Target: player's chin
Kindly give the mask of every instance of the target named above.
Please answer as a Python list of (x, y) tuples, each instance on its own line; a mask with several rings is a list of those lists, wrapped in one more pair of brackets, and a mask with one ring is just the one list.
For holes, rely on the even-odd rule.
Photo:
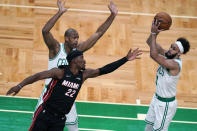
[(73, 46), (73, 48), (77, 48), (77, 43), (74, 43)]
[(166, 54), (168, 56), (172, 55), (171, 54), (170, 51), (167, 51)]
[(85, 70), (85, 66), (86, 67), (84, 64), (81, 68), (83, 70)]

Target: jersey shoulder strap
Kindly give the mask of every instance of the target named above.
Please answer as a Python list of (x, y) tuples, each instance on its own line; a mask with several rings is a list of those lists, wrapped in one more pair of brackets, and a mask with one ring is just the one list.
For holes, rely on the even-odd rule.
[(179, 64), (180, 72), (182, 69), (182, 61), (179, 57), (178, 59), (175, 59), (173, 60)]

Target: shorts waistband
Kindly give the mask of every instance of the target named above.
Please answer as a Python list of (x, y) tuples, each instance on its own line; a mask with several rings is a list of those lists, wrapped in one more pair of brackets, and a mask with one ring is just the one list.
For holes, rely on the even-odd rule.
[(156, 98), (161, 101), (164, 102), (171, 102), (175, 100), (175, 97), (167, 98), (160, 97), (160, 96), (155, 93)]

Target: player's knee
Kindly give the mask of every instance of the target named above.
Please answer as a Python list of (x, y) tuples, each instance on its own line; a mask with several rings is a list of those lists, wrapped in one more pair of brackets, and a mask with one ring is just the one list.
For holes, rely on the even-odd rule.
[(77, 123), (73, 125), (66, 125), (66, 126), (68, 130), (69, 131), (78, 131), (78, 123)]
[(149, 124), (146, 124), (145, 131), (152, 131), (153, 126)]

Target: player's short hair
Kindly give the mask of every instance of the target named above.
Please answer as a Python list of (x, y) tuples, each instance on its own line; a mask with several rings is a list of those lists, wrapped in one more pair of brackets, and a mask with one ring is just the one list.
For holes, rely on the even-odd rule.
[(67, 60), (69, 64), (71, 63), (69, 62), (73, 61), (71, 60), (79, 56), (83, 55), (83, 52), (78, 50), (72, 50), (67, 56)]
[(186, 54), (190, 49), (190, 45), (189, 41), (185, 38), (181, 37), (182, 38), (178, 38), (177, 41), (180, 41), (184, 49), (183, 55), (184, 54)]
[(72, 33), (77, 32), (75, 29), (71, 28), (70, 28), (66, 30), (64, 36), (65, 37), (69, 37)]

